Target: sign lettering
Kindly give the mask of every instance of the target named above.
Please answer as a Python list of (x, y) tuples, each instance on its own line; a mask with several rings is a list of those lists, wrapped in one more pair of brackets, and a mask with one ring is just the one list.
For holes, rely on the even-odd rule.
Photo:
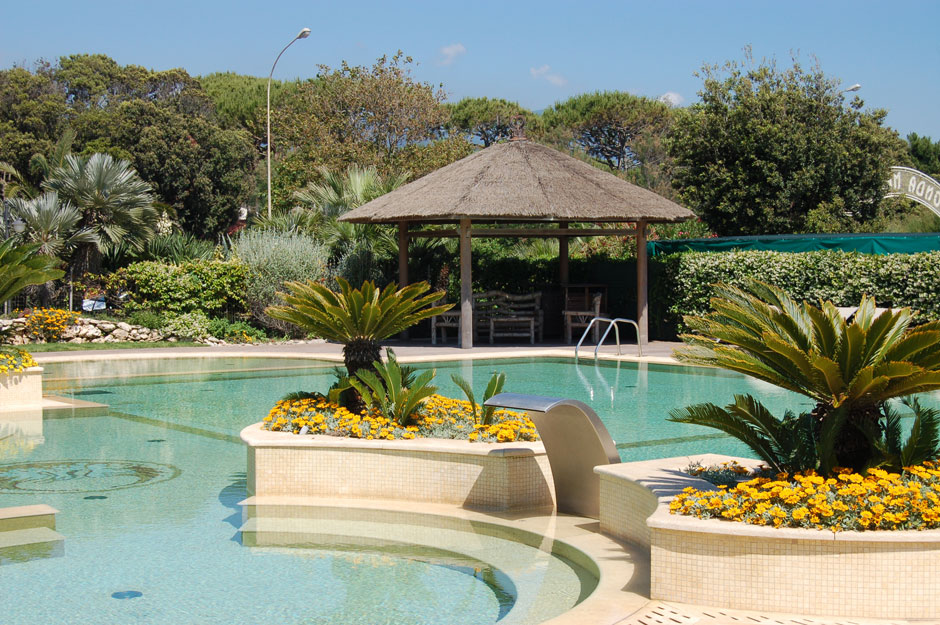
[(906, 167), (892, 166), (888, 184), (888, 192), (884, 197), (894, 197), (901, 196), (906, 197), (925, 206), (940, 217), (940, 183), (924, 173), (914, 169)]

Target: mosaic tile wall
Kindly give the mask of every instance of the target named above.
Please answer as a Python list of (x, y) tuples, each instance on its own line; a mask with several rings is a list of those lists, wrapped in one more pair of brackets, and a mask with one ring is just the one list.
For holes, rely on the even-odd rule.
[(882, 541), (777, 539), (764, 537), (677, 531), (654, 528), (652, 532), (651, 598), (740, 609), (755, 609), (816, 615), (830, 615), (878, 618), (940, 618), (940, 542), (886, 542)]
[(466, 455), (455, 452), (322, 447), (249, 447), (249, 493), (259, 496), (315, 496), (394, 499), (450, 504), (482, 509), (507, 510), (552, 506), (554, 500), (549, 462), (544, 453), (536, 455)]
[(657, 508), (658, 500), (654, 493), (642, 485), (632, 481), (601, 473), (600, 478), (600, 528), (603, 533), (623, 541), (632, 543), (646, 548), (650, 548), (650, 529), (645, 521)]

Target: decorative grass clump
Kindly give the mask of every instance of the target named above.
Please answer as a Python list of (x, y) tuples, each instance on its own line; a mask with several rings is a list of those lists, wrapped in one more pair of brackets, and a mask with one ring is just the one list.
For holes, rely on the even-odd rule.
[(298, 399), (287, 399), (279, 401), (264, 419), (263, 428), (274, 431), (325, 435), (373, 440), (387, 440), (425, 438), (459, 439), (482, 442), (538, 441), (535, 425), (522, 413), (506, 410), (496, 410), (488, 424), (476, 422), (471, 402), (434, 395), (426, 399), (415, 413), (410, 425), (404, 426), (388, 418), (376, 409), (366, 410), (355, 414), (322, 396)]
[(733, 486), (719, 485), (717, 491), (698, 490), (689, 486), (670, 503), (670, 512), (705, 519), (719, 519), (773, 527), (812, 528), (833, 531), (896, 530), (920, 530), (940, 528), (940, 465), (935, 461), (927, 461), (920, 465), (905, 467), (901, 473), (889, 472), (878, 468), (868, 469), (864, 475), (847, 469), (838, 469), (833, 477), (825, 478), (812, 471), (791, 474), (781, 473), (772, 478), (756, 477)]

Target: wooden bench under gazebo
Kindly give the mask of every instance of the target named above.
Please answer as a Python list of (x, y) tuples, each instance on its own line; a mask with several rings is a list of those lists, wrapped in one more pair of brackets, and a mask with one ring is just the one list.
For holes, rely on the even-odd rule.
[[(407, 252), (409, 240), (416, 237), (459, 237), (461, 295), (460, 308), (460, 346), (472, 348), (474, 340), (473, 304), (471, 284), (471, 237), (546, 237), (559, 239), (559, 271), (561, 284), (568, 284), (568, 242), (571, 237), (635, 235), (637, 243), (637, 318), (640, 345), (648, 343), (646, 227), (648, 223), (685, 221), (695, 216), (692, 212), (653, 192), (630, 183), (561, 152), (525, 139), (520, 132), (510, 141), (491, 145), (344, 214), (339, 220), (360, 223), (394, 223), (398, 225), (399, 259), (399, 284), (408, 284)], [(617, 227), (575, 228), (572, 223), (621, 224)], [(421, 226), (455, 224), (456, 228), (416, 229)]]

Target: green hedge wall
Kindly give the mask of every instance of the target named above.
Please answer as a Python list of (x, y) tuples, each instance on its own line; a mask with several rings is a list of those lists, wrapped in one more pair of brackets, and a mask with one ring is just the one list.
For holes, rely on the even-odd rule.
[(194, 261), (175, 265), (149, 261), (134, 263), (119, 271), (118, 275), (128, 295), (123, 307), (128, 311), (151, 310), (171, 315), (199, 311), (211, 316), (239, 313), (244, 310), (248, 273), (247, 268), (240, 263), (232, 261)]
[(742, 286), (750, 277), (778, 286), (795, 298), (813, 301), (830, 300), (838, 306), (856, 306), (864, 293), (873, 296), (880, 307), (910, 307), (918, 312), (916, 321), (940, 318), (940, 251), (911, 254), (872, 255), (852, 252), (828, 251), (789, 253), (762, 251), (743, 251), (718, 253), (688, 252), (659, 257), (655, 261), (655, 279), (651, 280), (651, 306), (665, 319), (667, 327), (680, 331), (682, 315), (701, 315), (709, 311), (709, 299), (712, 295), (712, 285), (719, 282)]

